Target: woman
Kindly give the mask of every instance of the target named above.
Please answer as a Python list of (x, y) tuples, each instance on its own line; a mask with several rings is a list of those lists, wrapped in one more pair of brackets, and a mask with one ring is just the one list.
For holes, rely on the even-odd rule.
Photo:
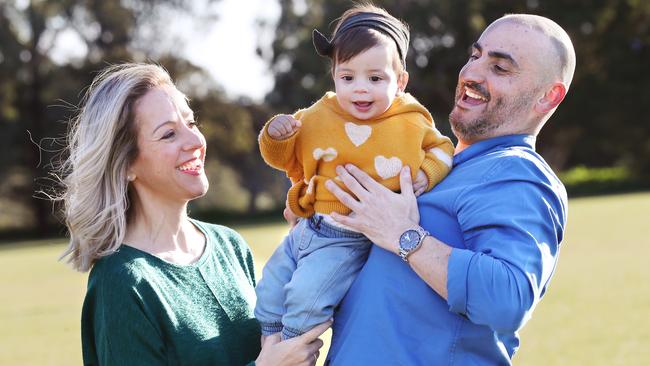
[(323, 342), (316, 338), (330, 325), (323, 324), (295, 341), (280, 342), (277, 336), (266, 339), (260, 353), (260, 328), (253, 316), (255, 279), (251, 252), (244, 240), (234, 230), (197, 221), (187, 217), (187, 202), (205, 194), (209, 186), (203, 167), (207, 145), (183, 94), (177, 90), (167, 73), (160, 66), (141, 64), (125, 64), (107, 68), (90, 85), (80, 115), (73, 121), (69, 139), (69, 158), (64, 166), (64, 212), (71, 242), (64, 255), (76, 270), (90, 272), (82, 314), (82, 342), (84, 365), (243, 365), (249, 363), (259, 365), (313, 365)]

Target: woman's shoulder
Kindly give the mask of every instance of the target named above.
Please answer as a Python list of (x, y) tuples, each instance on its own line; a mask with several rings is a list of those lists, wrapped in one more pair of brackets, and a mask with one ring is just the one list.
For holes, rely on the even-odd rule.
[(132, 298), (133, 292), (138, 292), (138, 288), (144, 283), (150, 282), (148, 278), (153, 271), (145, 269), (151, 265), (143, 258), (138, 255), (137, 250), (124, 245), (113, 253), (98, 259), (93, 266), (89, 274), (87, 287), (86, 302), (93, 298), (100, 302), (120, 302)]
[(91, 276), (105, 273), (114, 276), (126, 276), (132, 274), (136, 266), (137, 258), (127, 245), (120, 245), (117, 250), (110, 254), (101, 257), (95, 262), (91, 271)]

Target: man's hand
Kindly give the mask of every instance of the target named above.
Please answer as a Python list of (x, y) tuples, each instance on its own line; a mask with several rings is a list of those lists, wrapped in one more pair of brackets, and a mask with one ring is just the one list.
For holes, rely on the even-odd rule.
[(330, 216), (338, 222), (364, 234), (373, 242), (379, 246), (394, 253), (399, 253), (398, 244), (399, 238), (403, 232), (417, 225), (419, 221), (419, 214), (411, 180), (410, 169), (404, 166), (400, 174), (400, 181), (401, 193), (395, 193), (377, 182), (366, 173), (353, 165), (349, 164), (344, 167), (340, 166), (335, 170), (343, 183), (357, 198), (347, 193), (331, 180), (326, 181), (326, 186), (341, 202), (356, 214), (352, 216), (345, 216), (332, 212)]
[[(401, 193), (395, 193), (375, 181), (364, 172), (349, 164), (345, 168), (337, 166), (337, 173), (345, 185), (358, 199), (347, 193), (331, 180), (326, 182), (326, 187), (345, 205), (356, 214), (351, 217), (334, 213), (330, 214), (336, 221), (362, 233), (377, 245), (395, 254), (399, 254), (399, 238), (403, 232), (418, 225), (419, 219), (419, 213), (416, 200), (411, 182), (411, 176), (408, 167), (404, 167), (400, 174), (400, 181)], [(409, 263), (416, 273), (434, 290), (443, 298), (447, 300), (447, 267), (452, 248), (432, 236), (426, 236), (420, 249), (409, 257)]]
[(271, 138), (278, 140), (284, 140), (288, 138), (294, 134), (301, 126), (301, 122), (297, 120), (290, 115), (277, 115), (269, 124), (267, 130)]
[(420, 196), (423, 192), (424, 193), (429, 183), (428, 178), (424, 171), (420, 168), (417, 173), (416, 178), (413, 184), (413, 190), (416, 197)]

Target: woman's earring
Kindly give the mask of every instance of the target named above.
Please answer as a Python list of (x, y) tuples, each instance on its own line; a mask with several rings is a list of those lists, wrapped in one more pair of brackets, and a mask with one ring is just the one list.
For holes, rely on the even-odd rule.
[(135, 176), (130, 174), (128, 176), (127, 174), (127, 179), (130, 183), (131, 182), (135, 180)]

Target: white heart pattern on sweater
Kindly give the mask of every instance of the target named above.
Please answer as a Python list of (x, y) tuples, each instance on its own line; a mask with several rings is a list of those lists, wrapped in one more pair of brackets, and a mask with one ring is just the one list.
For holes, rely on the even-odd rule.
[(324, 150), (320, 148), (316, 148), (313, 152), (313, 158), (316, 160), (320, 160), (321, 158), (325, 161), (328, 162), (333, 160), (337, 157), (338, 153), (337, 152), (334, 148), (330, 147)]
[(381, 178), (386, 179), (394, 177), (398, 175), (403, 165), (402, 161), (396, 157), (387, 158), (381, 155), (375, 157), (374, 161), (375, 167), (377, 173)]
[(353, 144), (358, 147), (367, 141), (371, 134), (372, 130), (371, 126), (362, 125), (358, 125), (351, 122), (347, 122), (344, 127), (347, 135)]

